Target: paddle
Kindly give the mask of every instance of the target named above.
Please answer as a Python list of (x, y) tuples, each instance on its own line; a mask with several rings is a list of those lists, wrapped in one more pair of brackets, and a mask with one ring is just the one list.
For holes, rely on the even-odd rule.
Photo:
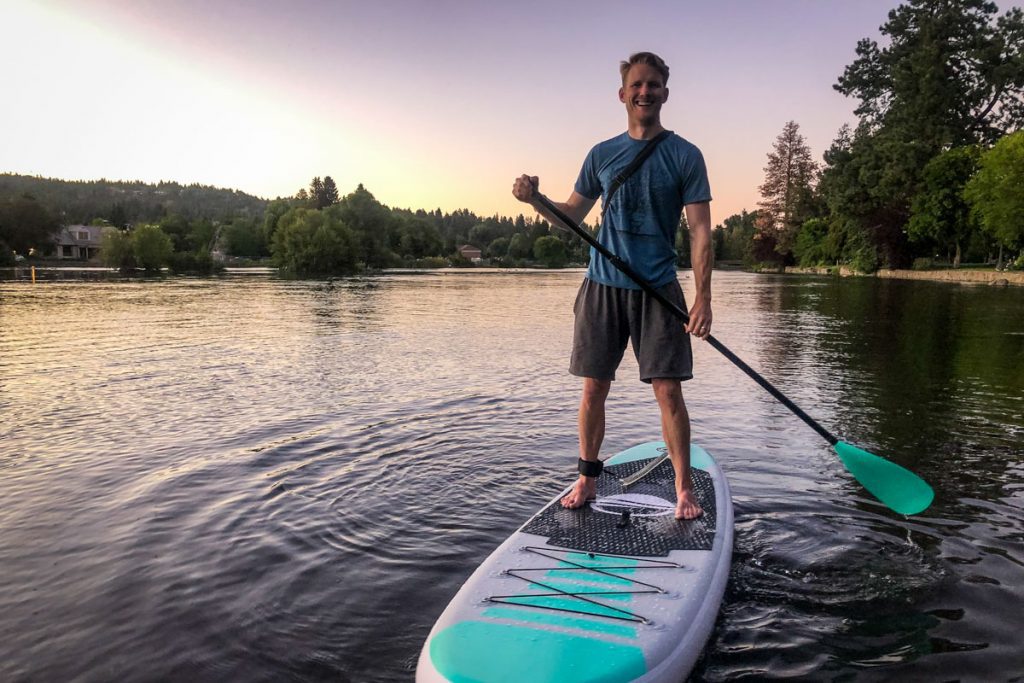
[[(860, 484), (890, 509), (905, 515), (917, 514), (925, 510), (932, 502), (935, 494), (928, 484), (912, 472), (890, 461), (838, 439), (802, 410), (780, 391), (713, 336), (708, 335), (706, 341), (820, 435), (828, 441), (845, 467)], [(639, 285), (644, 291), (665, 306), (677, 317), (685, 323), (689, 321), (688, 313), (663, 296), (625, 262), (607, 249), (550, 201), (550, 200), (535, 190), (538, 201), (554, 216), (606, 258), (618, 269)]]

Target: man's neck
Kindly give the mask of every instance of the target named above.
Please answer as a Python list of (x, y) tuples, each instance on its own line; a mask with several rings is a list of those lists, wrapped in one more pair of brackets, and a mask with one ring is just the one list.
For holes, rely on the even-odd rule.
[(644, 124), (629, 122), (628, 129), (628, 135), (635, 140), (648, 140), (652, 139), (665, 130), (659, 121), (649, 124)]

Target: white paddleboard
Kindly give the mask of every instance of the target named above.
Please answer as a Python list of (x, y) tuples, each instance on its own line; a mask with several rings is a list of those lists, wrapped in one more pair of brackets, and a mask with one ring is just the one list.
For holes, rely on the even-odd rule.
[(665, 452), (663, 442), (652, 442), (633, 447), (607, 460), (598, 482), (598, 498), (580, 510), (565, 510), (559, 503), (563, 492), (503, 543), (471, 575), (436, 622), (420, 654), (416, 675), (418, 683), (482, 681), (488, 683), (615, 683), (630, 681), (679, 683), (691, 671), (713, 629), (728, 577), (733, 543), (733, 512), (728, 482), (714, 459), (698, 445), (690, 450), (698, 500), (706, 513), (695, 521), (675, 521), (674, 473), (668, 459), (627, 490), (620, 482)]

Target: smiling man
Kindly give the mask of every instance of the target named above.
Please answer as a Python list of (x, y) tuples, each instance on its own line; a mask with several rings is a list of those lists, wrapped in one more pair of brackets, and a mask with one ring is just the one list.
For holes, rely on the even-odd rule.
[[(692, 377), (692, 355), (689, 334), (707, 338), (712, 320), (710, 281), (712, 264), (709, 185), (703, 157), (697, 147), (676, 134), (666, 132), (661, 123), (661, 110), (668, 98), (669, 67), (654, 53), (640, 52), (620, 64), (622, 84), (618, 94), (627, 114), (627, 132), (598, 144), (589, 152), (568, 201), (554, 204), (577, 223), (583, 220), (600, 197), (604, 200), (598, 242), (627, 263), (664, 296), (685, 309), (685, 300), (675, 272), (675, 238), (684, 209), (689, 228), (696, 297), (685, 328), (669, 311), (595, 250), (574, 306), (575, 322), (570, 372), (584, 379), (579, 411), (580, 475), (561, 505), (577, 509), (596, 496), (596, 478), (603, 468), (598, 454), (605, 434), (605, 403), (628, 342), (632, 342), (642, 381), (651, 384), (661, 412), (661, 428), (675, 472), (677, 500), (675, 518), (691, 520), (703, 514), (694, 492), (690, 469), (690, 422), (680, 383)], [(538, 204), (539, 179), (524, 174), (514, 182), (513, 194), (557, 226), (560, 222)], [(615, 180), (652, 140), (658, 139), (651, 155), (615, 190)]]

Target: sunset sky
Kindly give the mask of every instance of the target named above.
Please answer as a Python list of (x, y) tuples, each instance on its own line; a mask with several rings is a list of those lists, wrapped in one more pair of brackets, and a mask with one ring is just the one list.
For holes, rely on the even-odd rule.
[(818, 160), (844, 122), (852, 122), (854, 103), (831, 89), (862, 37), (874, 38), (896, 0), (817, 1), (803, 0), (616, 2), (329, 1), (201, 0), (0, 0), (0, 59), (5, 66), (0, 124), (0, 171), (70, 179), (170, 180), (227, 187), (269, 198), (292, 195), (315, 175), (332, 175), (344, 195), (361, 182), (383, 203), (395, 207), (453, 210), (466, 207), (482, 215), (515, 215), (527, 208), (510, 197), (512, 179), (523, 171), (540, 176), (542, 190), (559, 200), (567, 197), (589, 147), (626, 129), (624, 109), (617, 99), (618, 62), (639, 49), (658, 52), (671, 67), (670, 98), (663, 111), (663, 123), (699, 146), (707, 159), (713, 195), (713, 222), (756, 205), (766, 156), (786, 121), (796, 120)]

